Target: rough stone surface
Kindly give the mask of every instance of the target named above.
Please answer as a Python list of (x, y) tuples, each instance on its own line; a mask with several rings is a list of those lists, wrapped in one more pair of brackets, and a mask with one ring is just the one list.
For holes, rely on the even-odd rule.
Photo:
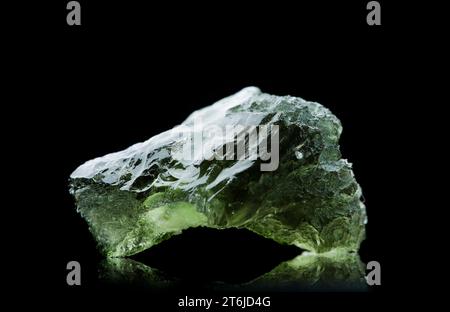
[[(361, 190), (354, 177), (349, 163), (341, 157), (338, 142), (342, 129), (340, 122), (325, 106), (296, 97), (264, 94), (258, 88), (250, 87), (207, 107), (192, 113), (183, 124), (121, 151), (88, 161), (73, 172), (70, 178), (70, 189), (75, 198), (78, 211), (87, 222), (91, 231), (105, 255), (112, 257), (129, 256), (142, 251), (190, 227), (204, 226), (219, 229), (232, 227), (245, 228), (283, 244), (292, 244), (314, 253), (322, 253), (334, 250), (356, 251), (364, 237), (364, 225), (366, 221), (365, 207), (361, 201)], [(226, 160), (218, 159), (207, 160), (202, 153), (195, 153), (191, 159), (183, 158), (181, 151), (187, 140), (178, 134), (194, 124), (195, 120), (201, 120), (201, 130), (211, 125), (226, 126), (244, 126), (279, 125), (279, 167), (273, 171), (261, 171), (261, 165), (264, 161), (257, 159)], [(203, 139), (203, 144), (208, 143), (217, 150), (235, 139), (217, 135)], [(258, 147), (247, 139), (246, 146), (252, 152)]]

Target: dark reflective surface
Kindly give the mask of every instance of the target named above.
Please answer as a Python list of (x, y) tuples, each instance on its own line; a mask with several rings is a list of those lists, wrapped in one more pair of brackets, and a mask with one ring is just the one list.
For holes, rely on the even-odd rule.
[(172, 277), (186, 280), (190, 280), (200, 283), (218, 281), (234, 284), (246, 283), (270, 271), (283, 262), (294, 258), (301, 254), (303, 250), (297, 247), (288, 245), (282, 245), (272, 240), (267, 239), (248, 230), (234, 228), (221, 230), (201, 227), (185, 230), (182, 234), (174, 236), (167, 240), (130, 258), (152, 268), (160, 270)]
[(216, 281), (202, 281), (194, 278), (190, 279), (182, 279), (173, 277), (160, 270), (153, 268), (131, 259), (121, 258), (107, 259), (102, 262), (100, 268), (100, 277), (103, 282), (109, 285), (130, 287), (129, 286), (143, 287), (159, 291), (206, 289), (221, 291), (309, 291), (367, 291), (367, 285), (364, 278), (364, 267), (357, 254), (337, 254), (317, 255), (305, 253), (295, 258), (282, 263), (269, 272), (262, 275), (246, 283), (228, 283)]
[(311, 254), (296, 247), (282, 245), (257, 235), (249, 231), (236, 229), (220, 230), (198, 228), (185, 231), (185, 232), (130, 258), (112, 258), (103, 260), (100, 265), (100, 279), (103, 284), (114, 286), (137, 287), (159, 291), (188, 290), (255, 291), (365, 291), (367, 286), (364, 279), (365, 268), (357, 253), (336, 250), (322, 254)]

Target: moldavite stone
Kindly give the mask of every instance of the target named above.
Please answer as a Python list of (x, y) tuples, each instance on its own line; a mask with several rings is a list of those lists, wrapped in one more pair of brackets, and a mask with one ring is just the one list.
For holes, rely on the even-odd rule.
[[(342, 129), (340, 122), (328, 109), (317, 103), (290, 96), (276, 96), (262, 93), (258, 88), (250, 87), (207, 107), (192, 113), (181, 125), (121, 151), (88, 161), (73, 172), (70, 178), (71, 192), (75, 197), (78, 211), (88, 223), (91, 231), (105, 255), (112, 257), (130, 256), (151, 247), (188, 228), (201, 226), (222, 229), (233, 227), (244, 228), (283, 244), (292, 244), (314, 253), (322, 253), (334, 250), (356, 251), (364, 237), (364, 225), (366, 221), (365, 207), (361, 201), (361, 190), (354, 177), (349, 163), (341, 157), (338, 142)], [(279, 164), (275, 171), (261, 171), (263, 160), (250, 158), (228, 160), (207, 157), (202, 153), (194, 153), (193, 158), (187, 159), (179, 152), (193, 141), (179, 135), (194, 124), (196, 120), (202, 120), (196, 133), (212, 125), (224, 126), (278, 126), (279, 144)], [(236, 143), (237, 138), (218, 135), (203, 137), (203, 145), (213, 146), (215, 152), (229, 143)], [(273, 131), (260, 131), (256, 142), (244, 137), (248, 151), (257, 151), (262, 141), (269, 141)]]

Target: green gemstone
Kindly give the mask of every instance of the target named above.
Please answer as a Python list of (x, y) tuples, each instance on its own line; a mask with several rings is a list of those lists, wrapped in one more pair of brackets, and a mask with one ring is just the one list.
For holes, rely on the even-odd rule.
[[(364, 236), (365, 208), (361, 200), (361, 190), (354, 177), (349, 163), (341, 157), (338, 143), (342, 128), (340, 122), (328, 109), (317, 103), (290, 96), (277, 96), (261, 93), (259, 89), (251, 87), (193, 113), (183, 124), (121, 151), (88, 161), (73, 172), (70, 179), (71, 191), (76, 200), (77, 209), (85, 220), (104, 254), (110, 257), (130, 256), (149, 248), (188, 228), (200, 226), (221, 229), (233, 227), (245, 228), (282, 244), (291, 244), (314, 253), (357, 251)], [(274, 171), (263, 171), (263, 165), (272, 161), (259, 158), (224, 159), (222, 147), (237, 144), (240, 136), (204, 135), (211, 126), (222, 127), (230, 126), (256, 127), (267, 126), (271, 131), (259, 131), (257, 142), (245, 136), (241, 137), (249, 154), (260, 151), (262, 140), (270, 141), (275, 131), (271, 126), (278, 126), (278, 162)], [(213, 155), (195, 152), (195, 134), (201, 131), (203, 146), (213, 147)], [(193, 127), (195, 133), (188, 139), (180, 134)], [(188, 151), (192, 157), (186, 159), (184, 151)], [(276, 146), (270, 146), (273, 152)]]

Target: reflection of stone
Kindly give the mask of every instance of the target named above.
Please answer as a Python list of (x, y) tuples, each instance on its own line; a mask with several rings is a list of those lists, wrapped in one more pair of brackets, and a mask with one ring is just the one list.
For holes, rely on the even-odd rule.
[(315, 254), (307, 252), (291, 260), (282, 263), (271, 271), (242, 286), (249, 289), (265, 289), (285, 291), (313, 290), (318, 291), (365, 291), (367, 286), (364, 276), (365, 272), (363, 263), (360, 260), (358, 254), (345, 251), (334, 250), (327, 253)]
[[(216, 290), (251, 291), (257, 290), (264, 291), (366, 291), (367, 286), (364, 277), (364, 265), (360, 260), (358, 254), (345, 251), (334, 250), (330, 252), (319, 254), (305, 253), (291, 260), (282, 263), (269, 272), (247, 283), (236, 285), (219, 282), (214, 282), (209, 285), (203, 285)], [(120, 285), (143, 286), (153, 289), (160, 290), (172, 289), (178, 286), (190, 285), (190, 281), (180, 281), (166, 276), (160, 271), (133, 260), (121, 258), (104, 260), (101, 272), (101, 278), (107, 282)]]
[(100, 279), (105, 282), (111, 285), (126, 286), (140, 286), (157, 290), (164, 290), (175, 286), (177, 282), (175, 280), (168, 277), (162, 272), (158, 270), (145, 265), (139, 262), (125, 258), (109, 258), (104, 260), (103, 260), (100, 266)]

